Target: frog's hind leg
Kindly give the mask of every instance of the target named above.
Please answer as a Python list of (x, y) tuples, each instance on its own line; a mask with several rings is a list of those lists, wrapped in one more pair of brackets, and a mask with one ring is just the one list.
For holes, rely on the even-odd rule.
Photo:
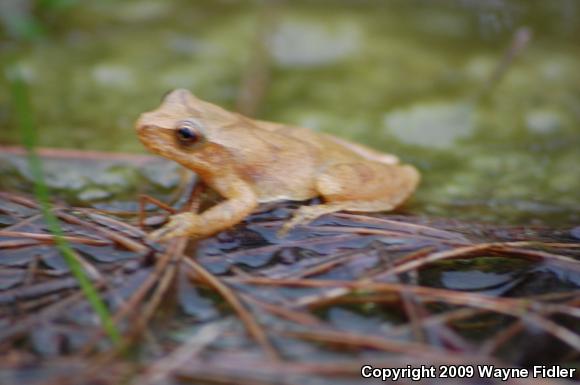
[(280, 231), (280, 235), (284, 235), (295, 226), (307, 223), (322, 215), (340, 211), (375, 212), (392, 210), (401, 204), (412, 194), (420, 180), (419, 172), (413, 167), (408, 165), (387, 165), (375, 162), (362, 162), (358, 163), (337, 164), (327, 168), (317, 179), (316, 184), (317, 190), (324, 199), (324, 204), (312, 206), (303, 206), (296, 211), (292, 219), (285, 224)]

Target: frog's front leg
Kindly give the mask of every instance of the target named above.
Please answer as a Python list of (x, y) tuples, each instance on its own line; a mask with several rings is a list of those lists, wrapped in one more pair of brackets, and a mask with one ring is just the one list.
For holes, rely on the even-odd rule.
[(240, 222), (256, 208), (257, 204), (257, 198), (255, 193), (249, 185), (241, 180), (230, 181), (232, 180), (209, 185), (227, 199), (200, 214), (189, 212), (179, 214), (171, 216), (168, 224), (150, 234), (149, 237), (154, 240), (165, 240), (182, 236), (197, 237), (195, 238), (209, 236), (233, 226)]

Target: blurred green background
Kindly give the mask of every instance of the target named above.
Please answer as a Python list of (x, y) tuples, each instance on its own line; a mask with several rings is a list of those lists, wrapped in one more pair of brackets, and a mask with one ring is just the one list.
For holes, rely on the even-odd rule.
[(7, 66), (18, 65), (24, 73), (31, 90), (41, 146), (128, 152), (145, 152), (134, 134), (133, 123), (140, 113), (156, 107), (164, 93), (174, 88), (187, 88), (202, 98), (258, 118), (305, 126), (332, 133), (394, 153), (420, 168), (425, 178), (412, 207), (413, 213), (451, 216), (506, 223), (578, 224), (580, 211), (580, 2), (573, 0), (479, 1), (475, 0), (405, 1), (220, 1), (134, 0), (130, 1), (6, 0), (0, 1), (0, 62), (4, 69), (0, 82), (0, 145), (19, 144), (19, 137), (5, 75)]

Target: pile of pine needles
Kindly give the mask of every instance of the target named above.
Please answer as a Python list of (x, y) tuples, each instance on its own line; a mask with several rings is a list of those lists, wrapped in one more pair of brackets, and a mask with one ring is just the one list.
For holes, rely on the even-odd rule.
[[(77, 259), (104, 300), (122, 337), (120, 345), (110, 341), (55, 245), (35, 201), (19, 194), (0, 193), (0, 303), (0, 375), (8, 384), (26, 377), (31, 383), (46, 384), (86, 383), (90, 379), (109, 385), (124, 380), (137, 384), (195, 383), (230, 384), (369, 383), (359, 375), (362, 365), (387, 368), (426, 365), (495, 365), (499, 367), (551, 364), (571, 365), (580, 358), (580, 260), (580, 248), (575, 229), (503, 227), (399, 215), (360, 215), (340, 213), (324, 217), (281, 238), (275, 234), (297, 205), (293, 202), (265, 205), (242, 224), (209, 239), (198, 241), (183, 238), (160, 244), (148, 241), (144, 227), (156, 222), (157, 217), (144, 218), (136, 213), (113, 212), (60, 205), (52, 208)], [(197, 210), (197, 199), (192, 200), (186, 209)]]

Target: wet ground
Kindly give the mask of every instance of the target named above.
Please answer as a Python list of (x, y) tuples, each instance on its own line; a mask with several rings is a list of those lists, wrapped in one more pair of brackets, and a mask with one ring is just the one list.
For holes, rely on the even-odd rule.
[[(429, 364), (495, 363), (501, 366), (561, 365), (578, 367), (579, 347), (578, 312), (580, 216), (580, 45), (580, 5), (573, 1), (547, 1), (349, 2), (286, 2), (273, 3), (157, 1), (87, 2), (48, 1), (29, 9), (25, 0), (1, 3), (0, 65), (17, 65), (24, 71), (31, 91), (41, 148), (57, 147), (41, 151), (47, 182), (68, 239), (115, 315), (131, 347), (120, 360), (96, 328), (97, 321), (46, 229), (31, 195), (33, 184), (26, 160), (16, 146), (21, 141), (5, 78), (0, 77), (0, 305), (0, 382), (58, 383), (86, 378), (116, 384), (130, 379), (136, 383), (360, 384), (360, 365), (371, 362), (384, 367)], [(241, 225), (198, 243), (154, 244), (143, 235), (163, 222), (163, 212), (148, 204), (147, 228), (137, 226), (138, 196), (145, 193), (179, 208), (185, 204), (190, 176), (173, 163), (146, 156), (131, 127), (138, 114), (156, 106), (164, 92), (177, 87), (190, 88), (197, 96), (256, 117), (311, 127), (392, 152), (421, 169), (424, 179), (415, 197), (397, 213), (365, 215), (339, 214), (326, 216), (280, 240), (275, 231), (299, 203), (264, 205)]]
[[(0, 202), (0, 304), (0, 354), (7, 358), (0, 367), (0, 378), (6, 383), (84, 383), (81, 378), (112, 384), (131, 379), (131, 383), (180, 384), (190, 383), (263, 384), (361, 384), (360, 367), (366, 364), (387, 367), (464, 365), (471, 366), (489, 364), (530, 368), (534, 365), (560, 365), (576, 368), (580, 348), (576, 306), (580, 284), (578, 228), (502, 227), (407, 215), (330, 214), (281, 238), (276, 233), (298, 205), (294, 203), (263, 205), (242, 224), (208, 239), (187, 244), (183, 240), (162, 245), (148, 241), (138, 226), (136, 214), (108, 206), (108, 211), (58, 206), (55, 212), (63, 224), (64, 235), (110, 308), (132, 352), (119, 361), (119, 354), (100, 333), (95, 318), (62, 256), (54, 246), (34, 202), (21, 195), (1, 193)], [(478, 375), (470, 375), (462, 383), (478, 383)], [(152, 211), (146, 223), (160, 223)]]

